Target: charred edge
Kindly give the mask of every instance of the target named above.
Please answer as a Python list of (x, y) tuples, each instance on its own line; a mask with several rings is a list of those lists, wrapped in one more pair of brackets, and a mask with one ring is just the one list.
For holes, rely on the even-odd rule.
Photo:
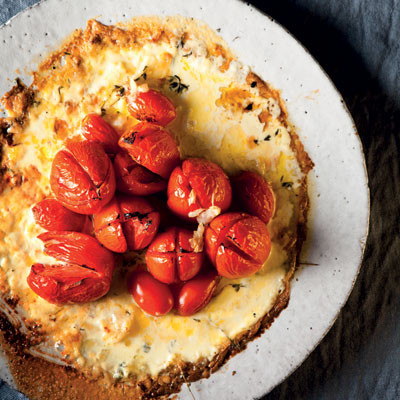
[(12, 297), (8, 297), (3, 300), (10, 306), (10, 308), (14, 309), (17, 305), (19, 301), (20, 300), (18, 296), (14, 296)]

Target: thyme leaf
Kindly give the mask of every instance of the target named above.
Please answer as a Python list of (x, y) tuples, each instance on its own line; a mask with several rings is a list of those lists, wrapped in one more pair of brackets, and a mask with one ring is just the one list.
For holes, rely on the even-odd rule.
[(147, 64), (143, 69), (142, 73), (140, 73), (142, 74), (133, 80), (136, 82), (140, 80), (140, 79), (147, 80), (147, 74), (146, 69), (147, 71)]
[(121, 97), (123, 97), (125, 93), (125, 88), (123, 86), (115, 85), (114, 86), (114, 91), (116, 91), (118, 96)]
[(189, 88), (189, 85), (182, 83), (181, 78), (177, 75), (173, 75), (168, 78), (169, 85), (169, 89), (172, 91), (174, 91), (179, 94), (180, 94)]
[(240, 288), (245, 287), (243, 284), (239, 283), (234, 283), (236, 284), (230, 284), (234, 289), (237, 293), (240, 289)]
[(282, 182), (282, 187), (287, 188), (292, 188), (293, 184), (293, 182)]
[(145, 342), (143, 346), (143, 350), (145, 353), (149, 353), (150, 349), (151, 351), (151, 346), (146, 343)]

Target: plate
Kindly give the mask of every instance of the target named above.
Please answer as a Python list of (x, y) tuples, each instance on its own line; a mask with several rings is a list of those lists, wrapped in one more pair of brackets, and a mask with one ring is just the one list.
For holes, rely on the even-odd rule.
[[(29, 83), (29, 73), (41, 59), (75, 29), (84, 27), (88, 19), (95, 17), (104, 23), (111, 24), (140, 15), (181, 15), (201, 19), (220, 33), (241, 61), (249, 66), (265, 80), (282, 91), (282, 96), (286, 103), (290, 119), (315, 164), (315, 168), (310, 174), (309, 192), (311, 205), (309, 224), (309, 236), (300, 260), (302, 264), (293, 281), (289, 306), (263, 335), (249, 344), (247, 349), (234, 357), (210, 378), (193, 383), (190, 388), (197, 399), (224, 398), (241, 400), (257, 398), (267, 393), (297, 368), (319, 343), (332, 325), (351, 292), (360, 267), (368, 230), (369, 208), (369, 196), (366, 171), (362, 148), (354, 123), (340, 95), (326, 74), (303, 46), (282, 27), (267, 16), (250, 6), (237, 0), (202, 0), (201, 5), (196, 0), (153, 0), (148, 2), (119, 0), (87, 0), (83, 2), (72, 0), (45, 0), (17, 15), (0, 29), (0, 55), (8, 61), (0, 66), (0, 94), (12, 87), (12, 79), (19, 75)], [(191, 399), (192, 395), (185, 385), (179, 395), (179, 399)], [(3, 362), (0, 373), (3, 378), (10, 378)]]

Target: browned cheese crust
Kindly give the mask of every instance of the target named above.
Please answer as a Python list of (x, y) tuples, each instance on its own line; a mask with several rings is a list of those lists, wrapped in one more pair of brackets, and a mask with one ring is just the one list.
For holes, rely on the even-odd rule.
[[(139, 381), (119, 382), (111, 382), (105, 376), (94, 380), (69, 367), (60, 366), (29, 354), (30, 345), (41, 339), (40, 327), (30, 327), (30, 334), (22, 334), (18, 325), (13, 325), (3, 313), (0, 319), (1, 341), (9, 362), (10, 369), (19, 390), (26, 394), (30, 399), (77, 400), (90, 399), (107, 400), (127, 398), (137, 399), (160, 398), (179, 391), (182, 384), (208, 377), (232, 356), (246, 348), (247, 343), (262, 334), (287, 305), (289, 300), (290, 282), (296, 268), (296, 261), (306, 236), (307, 213), (309, 205), (307, 191), (307, 174), (313, 165), (298, 137), (292, 128), (291, 133), (291, 147), (296, 155), (304, 176), (299, 194), (298, 238), (286, 246), (290, 253), (291, 267), (286, 277), (286, 288), (279, 296), (273, 308), (246, 331), (238, 335), (211, 360), (202, 359), (195, 363), (178, 362), (170, 366), (157, 376), (150, 376)], [(35, 96), (47, 79), (63, 79), (53, 74), (52, 66), (58, 63), (63, 54), (69, 53), (68, 61), (79, 76), (80, 70), (80, 60), (83, 54), (94, 47), (101, 48), (108, 45), (129, 46), (140, 46), (147, 41), (169, 40), (172, 35), (167, 26), (168, 22), (157, 18), (141, 18), (124, 27), (106, 26), (91, 20), (84, 31), (76, 31), (60, 50), (52, 54), (40, 65), (38, 72), (34, 74), (34, 82), (30, 88), (25, 87), (18, 79), (16, 86), (3, 96), (2, 104), (9, 114), (8, 118), (0, 120), (1, 146), (13, 146), (13, 136), (23, 126), (28, 110), (34, 104)], [(234, 57), (229, 50), (214, 33), (207, 28), (201, 27), (206, 32), (207, 50), (210, 55), (222, 55), (227, 61), (221, 68), (227, 68)], [(287, 113), (278, 91), (270, 87), (255, 74), (250, 72), (247, 77), (248, 86), (256, 81), (262, 97), (273, 97), (278, 101), (282, 111), (281, 122), (287, 126)], [(0, 189), (22, 185), (26, 180), (35, 179), (35, 171), (31, 171), (28, 177), (15, 174), (2, 164), (0, 169), (1, 179)], [(18, 301), (7, 296), (6, 288), (2, 286), (3, 296), (8, 300), (8, 304), (12, 309)], [(200, 30), (198, 24), (188, 25), (186, 34), (190, 35)], [(258, 116), (261, 122), (268, 124), (268, 114)], [(229, 101), (240, 102), (240, 94), (235, 96), (231, 95)], [(76, 105), (70, 104), (72, 110)]]

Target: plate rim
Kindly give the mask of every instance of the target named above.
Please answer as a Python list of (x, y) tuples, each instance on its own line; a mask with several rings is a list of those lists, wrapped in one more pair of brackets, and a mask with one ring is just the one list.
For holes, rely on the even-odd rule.
[[(336, 94), (341, 100), (342, 107), (353, 126), (352, 134), (356, 136), (359, 149), (362, 159), (363, 169), (365, 180), (365, 185), (367, 200), (367, 209), (366, 230), (362, 238), (362, 245), (360, 257), (357, 263), (357, 269), (352, 279), (351, 286), (325, 331), (323, 333), (313, 346), (298, 363), (287, 369), (287, 372), (281, 377), (279, 381), (269, 387), (262, 396), (266, 395), (275, 388), (282, 383), (300, 367), (310, 355), (321, 343), (337, 320), (352, 293), (363, 263), (370, 227), (370, 221), (371, 203), (368, 173), (363, 145), (357, 130), (356, 124), (344, 99), (341, 93), (336, 86), (331, 78), (319, 62), (302, 42), (295, 37), (285, 26), (265, 12), (252, 5), (242, 0), (225, 0), (228, 1), (233, 1), (242, 5), (246, 6), (254, 12), (269, 20), (287, 34), (291, 40), (294, 40), (311, 59), (321, 72), (334, 90)], [(16, 14), (0, 26), (0, 31), (22, 15), (27, 13), (31, 10), (56, 0), (41, 0), (36, 3), (27, 7)]]

